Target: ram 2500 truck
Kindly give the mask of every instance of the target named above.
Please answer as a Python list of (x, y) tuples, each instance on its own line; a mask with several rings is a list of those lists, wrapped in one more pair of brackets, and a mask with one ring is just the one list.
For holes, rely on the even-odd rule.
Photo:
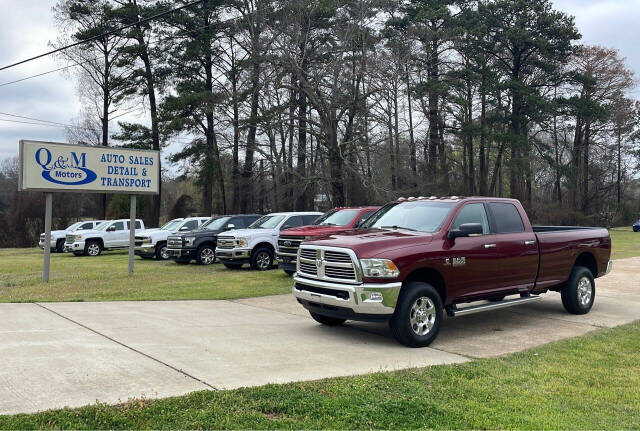
[(230, 231), (218, 236), (217, 245), (215, 252), (220, 261), (229, 269), (237, 269), (248, 262), (253, 270), (270, 270), (273, 266), (278, 235), (283, 230), (304, 225), (312, 224), (323, 213), (315, 212), (283, 212), (266, 215), (257, 220), (246, 229), (239, 229)]
[[(540, 299), (540, 295), (548, 291), (559, 291), (565, 309), (572, 314), (585, 314), (591, 309), (595, 298), (595, 279), (611, 271), (611, 240), (607, 229), (578, 227), (532, 227), (525, 211), (517, 199), (440, 197), (405, 199), (386, 205), (367, 220), (362, 228), (303, 242), (299, 248), (297, 270), (294, 276), (293, 294), (318, 322), (327, 325), (340, 325), (346, 320), (387, 321), (394, 337), (406, 346), (419, 347), (429, 345), (437, 335), (443, 320), (443, 311), (452, 317), (532, 302)], [(511, 300), (510, 295), (520, 295)]]
[(179, 264), (187, 264), (194, 258), (198, 264), (206, 265), (213, 264), (216, 260), (216, 247), (218, 235), (223, 232), (235, 229), (241, 229), (247, 227), (261, 217), (260, 215), (226, 215), (212, 218), (196, 230), (182, 234), (170, 235), (168, 238), (168, 245), (167, 252), (174, 261)]
[(278, 267), (290, 276), (296, 271), (296, 257), (299, 246), (302, 241), (314, 238), (320, 236), (345, 231), (356, 227), (363, 222), (380, 208), (379, 206), (370, 206), (368, 207), (359, 207), (335, 208), (329, 211), (316, 220), (313, 224), (284, 230), (280, 232), (277, 243), (276, 257), (278, 261)]
[[(50, 250), (60, 253), (64, 252), (64, 248), (66, 237), (66, 235), (77, 230), (86, 230), (94, 228), (103, 222), (103, 220), (89, 220), (85, 221), (80, 221), (73, 224), (62, 230), (51, 231)], [(45, 234), (41, 233), (38, 246), (43, 250), (45, 246)]]
[[(66, 235), (65, 250), (71, 251), (77, 256), (99, 256), (103, 250), (112, 250), (126, 248), (129, 246), (130, 223), (129, 219), (114, 220), (106, 221), (91, 230), (79, 230)], [(134, 228), (136, 231), (144, 229), (144, 224), (142, 220), (137, 219)]]
[(145, 259), (154, 258), (158, 260), (166, 260), (170, 258), (167, 249), (167, 240), (170, 234), (178, 232), (187, 232), (196, 229), (201, 225), (210, 219), (210, 217), (188, 217), (174, 219), (166, 223), (161, 228), (148, 229), (140, 232), (136, 232), (135, 239), (135, 254)]

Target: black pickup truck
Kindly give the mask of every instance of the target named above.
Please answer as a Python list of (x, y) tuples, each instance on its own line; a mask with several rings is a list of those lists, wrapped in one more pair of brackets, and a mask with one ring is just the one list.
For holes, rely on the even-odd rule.
[(167, 252), (170, 258), (180, 264), (185, 264), (195, 259), (197, 263), (207, 265), (214, 263), (216, 259), (215, 251), (217, 242), (218, 235), (223, 232), (235, 229), (242, 229), (248, 226), (262, 216), (260, 215), (226, 215), (213, 218), (195, 230), (185, 233), (172, 235), (167, 238)]

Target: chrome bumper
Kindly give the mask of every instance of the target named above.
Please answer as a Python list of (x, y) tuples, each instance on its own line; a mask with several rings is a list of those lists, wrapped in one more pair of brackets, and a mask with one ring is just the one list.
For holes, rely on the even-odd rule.
[(223, 248), (216, 248), (215, 252), (217, 257), (226, 260), (239, 260), (246, 259), (250, 258), (251, 254), (251, 249), (241, 249), (233, 248), (235, 249)]
[(613, 267), (613, 261), (609, 260), (607, 266), (606, 270), (604, 274), (605, 275), (609, 274), (611, 271)]
[[(401, 282), (385, 283), (367, 283), (352, 285), (322, 281), (301, 277), (296, 273), (293, 277), (294, 283), (292, 289), (293, 296), (300, 299), (325, 305), (352, 309), (355, 314), (372, 315), (389, 315), (393, 314), (402, 284)], [(298, 289), (300, 285), (327, 290), (323, 293)], [(349, 297), (343, 298), (333, 295), (330, 291), (338, 293), (347, 293)], [(347, 296), (343, 294), (339, 296)]]
[(134, 250), (139, 252), (150, 253), (155, 253), (155, 245), (151, 244), (143, 244), (145, 245), (135, 246)]

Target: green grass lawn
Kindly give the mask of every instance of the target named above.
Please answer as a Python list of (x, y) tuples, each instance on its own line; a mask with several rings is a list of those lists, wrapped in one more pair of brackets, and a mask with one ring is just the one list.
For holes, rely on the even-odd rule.
[(640, 321), (617, 328), (598, 331), (585, 336), (550, 344), (500, 358), (478, 360), (463, 364), (435, 366), (424, 368), (282, 385), (275, 385), (218, 392), (204, 391), (184, 396), (159, 400), (136, 400), (117, 406), (97, 405), (76, 409), (65, 409), (34, 414), (0, 417), (0, 429), (25, 429), (46, 428), (69, 429), (141, 428), (168, 429), (234, 428), (251, 429), (277, 428), (338, 429), (349, 428), (404, 429), (408, 428), (469, 429), (640, 429)]
[[(78, 257), (68, 253), (51, 255), (51, 281), (48, 285), (41, 282), (42, 260), (42, 251), (36, 248), (28, 249), (0, 249), (0, 302), (59, 301), (163, 300), (198, 299), (229, 299), (287, 293), (291, 287), (291, 278), (279, 270), (264, 272), (251, 271), (247, 268), (237, 271), (229, 270), (219, 263), (209, 266), (191, 265), (178, 265), (171, 261), (161, 262), (136, 258), (135, 275), (127, 275), (127, 252), (107, 252), (98, 257)], [(612, 258), (617, 259), (640, 255), (640, 233), (635, 233), (629, 228), (611, 229), (613, 248)]]
[(39, 248), (28, 249), (0, 249), (0, 302), (59, 301), (163, 300), (194, 299), (229, 299), (286, 293), (291, 291), (291, 278), (280, 270), (261, 272), (247, 269), (229, 270), (219, 263), (207, 266), (193, 264), (179, 265), (171, 261), (162, 262), (135, 257), (135, 274), (128, 275), (128, 256), (126, 252), (107, 252), (97, 257), (78, 257), (69, 253), (61, 254), (51, 253), (51, 280), (49, 284), (42, 283), (43, 252)]
[(623, 227), (619, 228), (610, 229), (610, 233), (612, 240), (612, 259), (617, 259), (640, 256), (640, 232), (633, 232), (631, 227)]

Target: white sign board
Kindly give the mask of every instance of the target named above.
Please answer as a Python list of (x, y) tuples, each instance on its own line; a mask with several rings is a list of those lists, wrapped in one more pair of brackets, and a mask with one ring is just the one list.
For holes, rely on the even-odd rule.
[(74, 191), (104, 193), (145, 194), (158, 194), (159, 186), (159, 151), (139, 150), (94, 146), (78, 145), (22, 140), (20, 140), (20, 190), (29, 191), (64, 192)]

